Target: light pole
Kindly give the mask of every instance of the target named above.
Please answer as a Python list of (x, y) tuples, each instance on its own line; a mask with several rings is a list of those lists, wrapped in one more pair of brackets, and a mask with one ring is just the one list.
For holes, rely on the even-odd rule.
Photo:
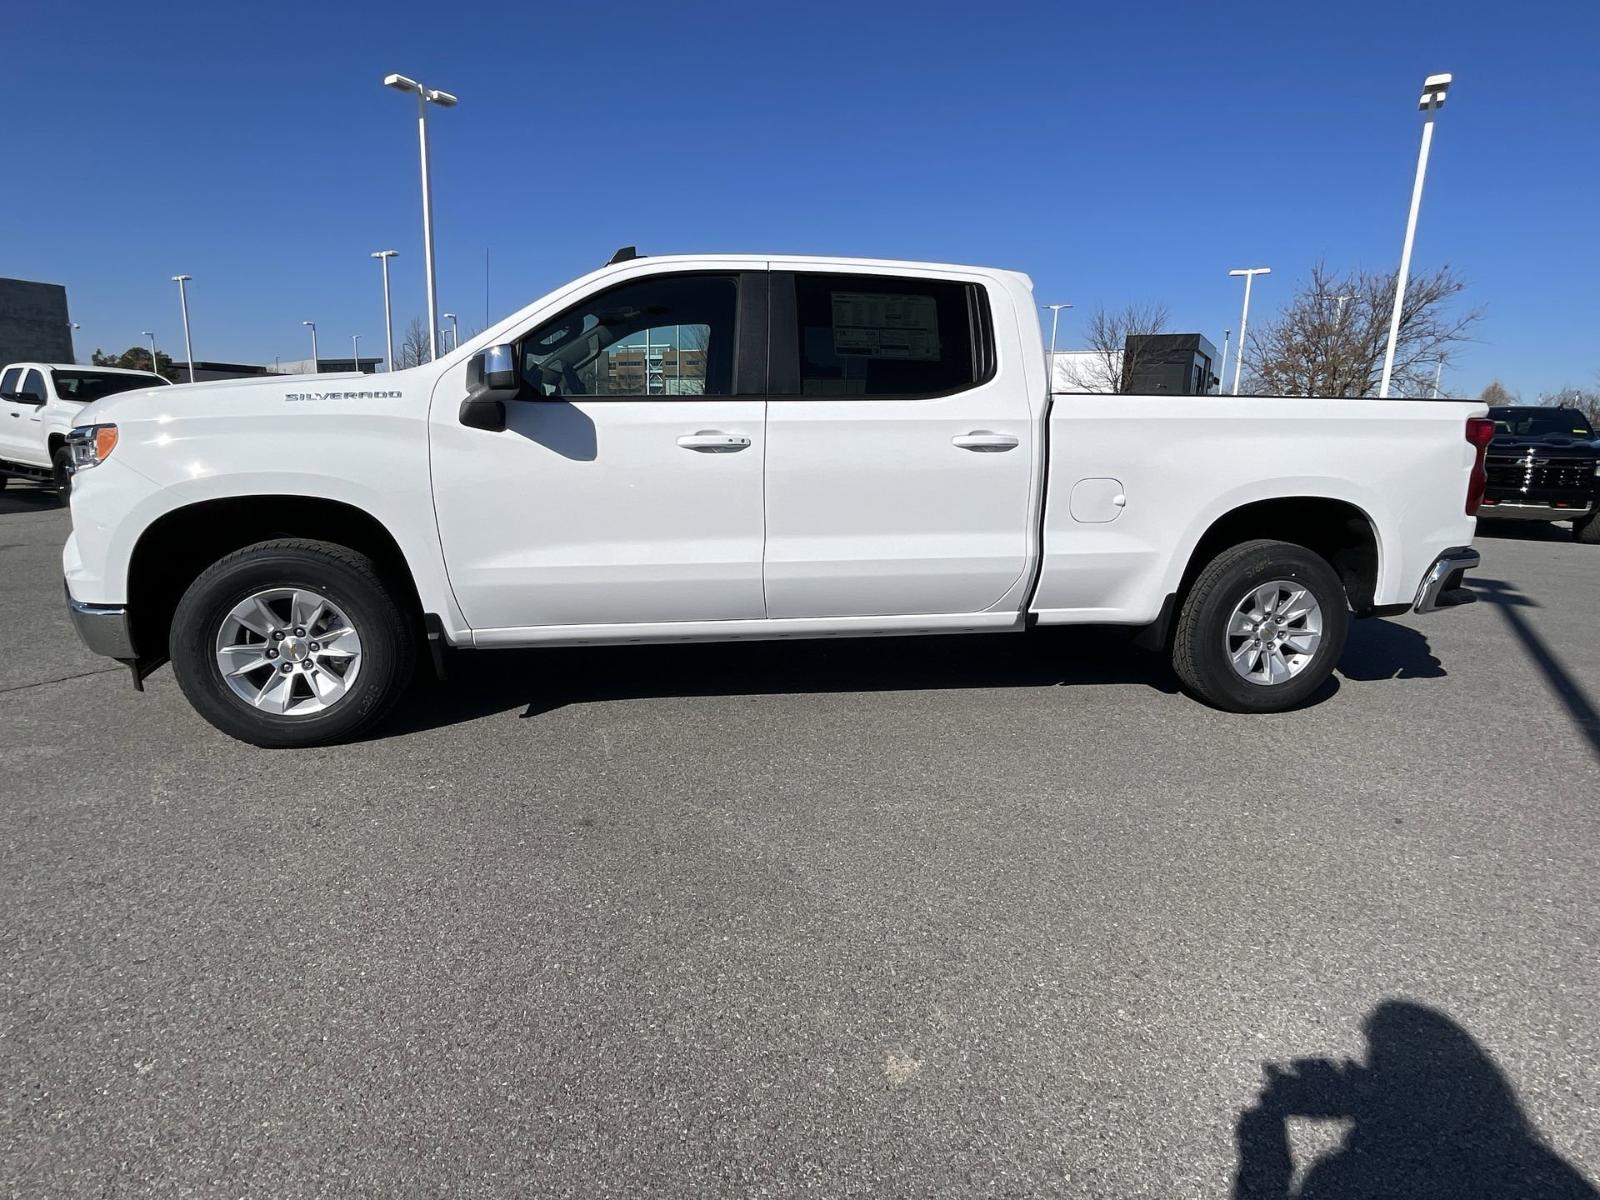
[[(66, 323), (69, 330), (69, 343), (74, 343), (73, 335), (81, 328), (80, 324), (69, 321)], [(76, 363), (76, 349), (75, 344), (72, 344), (72, 350), (73, 362)]]
[(1426, 114), (1423, 129), (1401, 260), (1396, 283), (1395, 299), (1379, 392), (1380, 399), (1388, 396), (1399, 330), (1402, 318), (1403, 300), (1408, 278), (1410, 262), (1437, 110), (1442, 106), (1452, 79), (1450, 73), (1430, 75), (1425, 80), (1418, 108)]
[(1269, 274), (1272, 268), (1266, 267), (1230, 270), (1230, 276), (1243, 276), (1246, 280), (1241, 318), (1240, 341), (1240, 349), (1235, 354), (1235, 373), (1232, 394), (1238, 396), (1242, 369), (1242, 362), (1246, 339), (1248, 314), (1253, 278), (1257, 275)]
[(1218, 374), (1218, 382), (1219, 392), (1226, 377), (1226, 367), (1228, 355), (1229, 343), (1231, 336), (1231, 329), (1227, 329), (1224, 335), (1224, 343), (1220, 368)]
[(359, 354), (359, 341), (361, 335), (352, 335), (352, 344), (354, 369), (357, 373), (361, 372)]
[(151, 372), (159, 374), (155, 334), (151, 331), (142, 331), (143, 335), (150, 339), (152, 362)]
[(1438, 363), (1436, 368), (1435, 379), (1433, 384), (1432, 397), (1436, 399), (1439, 397), (1443, 369), (1445, 362), (1442, 358)]
[(444, 107), (452, 107), (458, 103), (457, 97), (449, 93), (429, 88), (414, 80), (399, 74), (389, 74), (384, 79), (385, 85), (406, 92), (415, 92), (418, 98), (418, 119), (425, 265), (427, 297), (430, 359), (437, 359), (437, 309), (427, 126), (427, 103), (434, 103)]
[(310, 329), (312, 352), (312, 374), (318, 373), (320, 369), (317, 346), (317, 330), (314, 322), (307, 320), (301, 323)]
[(1057, 303), (1044, 306), (1052, 311), (1050, 347), (1050, 357), (1049, 390), (1053, 393), (1056, 368), (1057, 329), (1061, 310), (1074, 307), (1069, 303)]
[(459, 346), (459, 333), (456, 313), (442, 313), (443, 318), (451, 322), (451, 336), (450, 351), (454, 351)]
[(395, 370), (390, 292), (389, 269), (389, 258), (396, 256), (398, 252), (392, 249), (374, 252), (369, 256), (380, 260), (382, 267), (386, 338), (386, 369), (391, 372)]
[(186, 283), (192, 277), (184, 273), (170, 277), (179, 286), (187, 363), (190, 383), (195, 382), (195, 371), (186, 298)]

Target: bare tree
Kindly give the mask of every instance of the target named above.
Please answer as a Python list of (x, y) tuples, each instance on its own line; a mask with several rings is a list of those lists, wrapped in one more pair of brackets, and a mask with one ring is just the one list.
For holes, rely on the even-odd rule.
[(1600, 388), (1587, 388), (1563, 387), (1552, 392), (1542, 393), (1538, 400), (1539, 405), (1560, 406), (1575, 408), (1584, 413), (1592, 427), (1600, 428)]
[[(1395, 275), (1358, 270), (1337, 276), (1319, 263), (1283, 311), (1252, 329), (1244, 352), (1248, 391), (1260, 394), (1345, 397), (1375, 395), (1380, 383), (1393, 306)], [(1451, 304), (1466, 285), (1447, 265), (1411, 279), (1405, 292), (1390, 390), (1399, 395), (1424, 396), (1430, 393), (1439, 363), (1447, 363), (1482, 314), (1478, 309), (1455, 313)]]
[(429, 332), (426, 322), (420, 317), (413, 317), (405, 329), (396, 354), (397, 361), (396, 368), (403, 369), (418, 366), (431, 360)]
[(1094, 393), (1124, 393), (1131, 390), (1139, 369), (1146, 358), (1156, 355), (1136, 339), (1166, 331), (1169, 315), (1165, 304), (1153, 303), (1131, 304), (1115, 313), (1102, 307), (1094, 311), (1087, 324), (1088, 351), (1067, 367), (1066, 374), (1072, 386)]
[(1519, 402), (1517, 395), (1508, 389), (1497, 377), (1481, 391), (1479, 399), (1484, 403), (1493, 406), (1505, 406), (1514, 405)]

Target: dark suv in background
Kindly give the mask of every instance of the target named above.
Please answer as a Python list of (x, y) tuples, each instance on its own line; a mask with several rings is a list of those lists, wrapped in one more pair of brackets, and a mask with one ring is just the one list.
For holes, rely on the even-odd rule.
[(1490, 407), (1489, 414), (1495, 425), (1495, 435), (1487, 451), (1487, 486), (1479, 518), (1572, 521), (1576, 539), (1587, 544), (1600, 544), (1600, 476), (1600, 450), (1594, 430), (1581, 410), (1565, 407)]

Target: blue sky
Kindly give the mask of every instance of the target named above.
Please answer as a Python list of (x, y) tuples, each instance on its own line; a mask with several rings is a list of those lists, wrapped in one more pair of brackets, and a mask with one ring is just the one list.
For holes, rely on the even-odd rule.
[[(1487, 316), (1445, 385), (1472, 395), (1496, 375), (1521, 393), (1600, 381), (1600, 63), (1600, 3), (1536, 3), (1141, 4), (921, 3), (503, 5), (165, 5), (12, 3), (6, 128), (13, 183), (0, 193), (0, 274), (66, 283), (80, 348), (126, 349), (154, 328), (164, 349), (182, 346), (174, 272), (188, 272), (196, 357), (269, 363), (308, 356), (303, 319), (318, 321), (324, 354), (382, 350), (381, 283), (369, 251), (392, 246), (397, 323), (424, 310), (414, 102), (380, 85), (395, 70), (462, 96), (432, 121), (440, 303), (473, 329), (485, 323), (485, 249), (491, 258), (487, 311), (499, 317), (634, 242), (647, 254), (704, 250), (838, 253), (984, 263), (1029, 271), (1041, 303), (1167, 302), (1176, 327), (1219, 336), (1238, 322), (1239, 286), (1229, 267), (1270, 264), (1252, 315), (1267, 314), (1316, 261), (1388, 270), (1398, 257), (1421, 123), (1413, 104), (1423, 75), (1448, 69), (1457, 79), (1439, 123), (1417, 245), (1417, 268), (1452, 263)], [(1073, 346), (1078, 322), (1067, 313), (1060, 344)]]

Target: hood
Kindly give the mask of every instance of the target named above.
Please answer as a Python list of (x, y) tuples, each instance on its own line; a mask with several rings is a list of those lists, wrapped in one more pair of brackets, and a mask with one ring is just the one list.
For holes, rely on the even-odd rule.
[(119, 393), (91, 403), (77, 413), (78, 424), (112, 423), (140, 419), (167, 419), (193, 415), (247, 411), (269, 405), (275, 408), (290, 400), (361, 397), (381, 399), (391, 392), (396, 400), (418, 381), (414, 370), (374, 375), (358, 373), (251, 376), (225, 380), (172, 385)]

